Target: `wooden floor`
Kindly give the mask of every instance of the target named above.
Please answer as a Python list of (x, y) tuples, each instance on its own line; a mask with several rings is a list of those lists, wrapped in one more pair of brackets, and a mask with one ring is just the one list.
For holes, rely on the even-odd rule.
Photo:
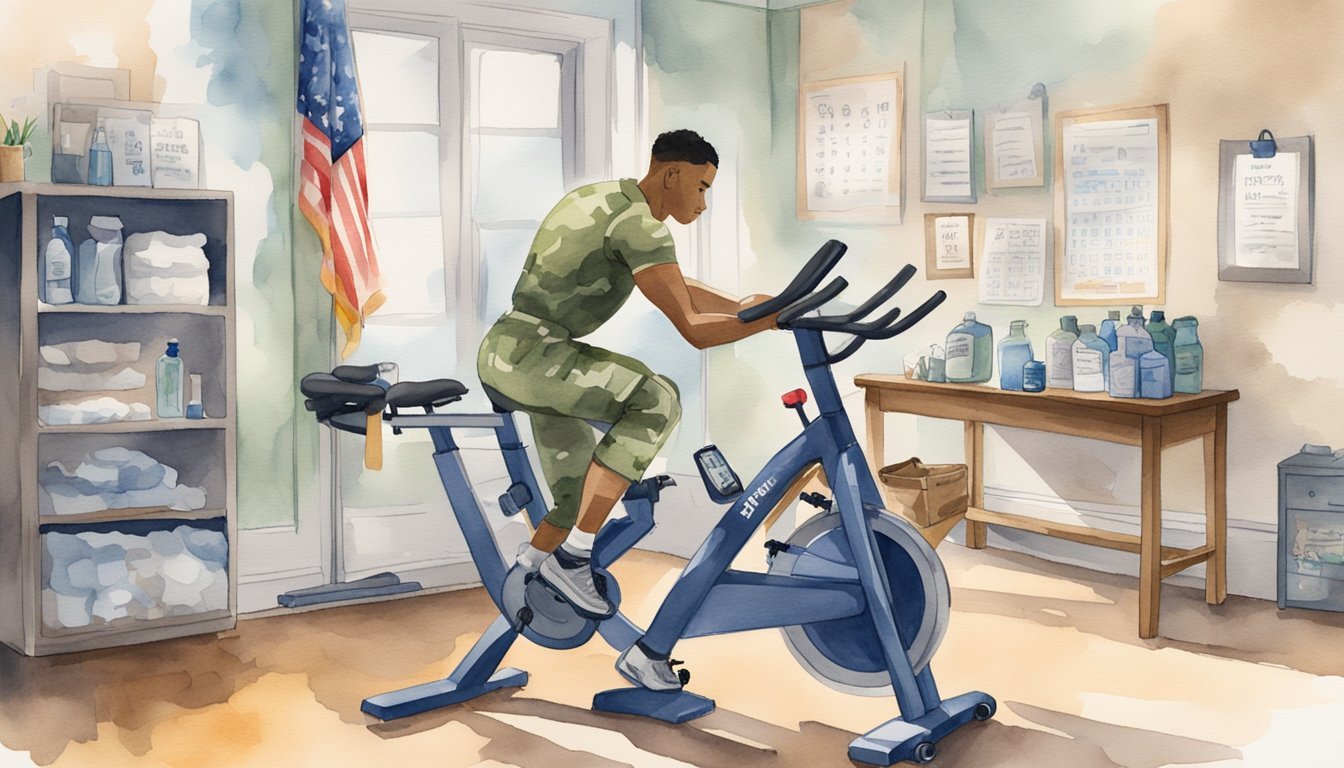
[[(359, 713), (363, 696), (445, 676), (492, 618), (483, 590), (471, 590), (244, 621), (232, 633), (34, 660), (0, 650), (0, 765), (117, 766), (513, 766), (535, 768), (718, 766), (846, 766), (846, 746), (857, 734), (899, 714), (892, 697), (855, 697), (824, 688), (796, 665), (776, 630), (684, 641), (675, 653), (693, 670), (692, 689), (717, 700), (717, 712), (678, 726), (589, 710), (593, 693), (624, 684), (612, 668), (616, 653), (599, 640), (566, 653), (518, 643), (505, 662), (531, 672), (529, 686), (393, 723), (379, 723)], [(1344, 615), (1278, 609), (1269, 602), (1233, 597), (1217, 608), (1204, 605), (1202, 590), (1164, 586), (1161, 638), (1143, 642), (1135, 636), (1137, 582), (994, 550), (969, 551), (949, 542), (940, 547), (953, 588), (953, 621), (932, 666), (943, 696), (980, 688), (999, 700), (995, 719), (967, 726), (941, 742), (937, 766), (1107, 766), (1340, 765), (1344, 740)], [(635, 552), (616, 568), (632, 619), (645, 624), (684, 563), (666, 556)]]

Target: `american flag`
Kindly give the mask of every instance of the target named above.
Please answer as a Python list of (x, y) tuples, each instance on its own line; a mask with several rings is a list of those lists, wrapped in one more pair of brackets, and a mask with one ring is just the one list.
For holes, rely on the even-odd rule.
[(362, 126), (353, 51), (345, 14), (345, 0), (302, 0), (300, 6), (302, 39), (299, 52), (297, 110), (303, 118), (303, 144), (298, 207), (322, 240), (323, 256), (320, 280), (334, 298), (334, 311), (345, 338), (339, 357), (346, 359), (358, 346), (364, 320), (386, 301), (380, 289), (380, 275), (369, 219)]

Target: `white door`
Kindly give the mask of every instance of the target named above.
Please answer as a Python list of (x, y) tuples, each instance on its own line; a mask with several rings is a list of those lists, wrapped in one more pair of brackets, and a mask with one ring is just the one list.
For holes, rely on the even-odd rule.
[[(594, 108), (584, 84), (606, 80), (582, 77), (584, 66), (606, 73), (609, 21), (479, 8), (460, 17), (414, 17), (383, 13), (349, 14), (364, 107), (371, 216), (388, 302), (366, 324), (360, 347), (348, 363), (397, 362), (402, 380), (455, 377), (473, 390), (461, 409), (488, 410), (475, 377), (475, 352), (485, 328), (508, 307), (510, 294), (540, 219), (571, 185), (607, 174), (606, 88)], [(375, 472), (363, 468), (361, 437), (340, 433), (332, 450), (335, 493), (334, 572), (339, 582), (387, 571), (429, 587), (473, 581), (476, 574), (432, 461), (432, 444), (424, 431), (410, 430), (399, 436), (385, 434), (383, 470)], [(512, 549), (528, 536), (522, 522), (495, 515), (496, 499), (508, 484), (489, 431), (460, 438), (469, 471), (504, 546)]]

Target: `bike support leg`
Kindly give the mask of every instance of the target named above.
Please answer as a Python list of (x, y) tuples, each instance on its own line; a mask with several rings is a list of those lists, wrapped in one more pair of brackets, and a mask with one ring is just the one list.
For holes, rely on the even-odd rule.
[(447, 678), (369, 697), (362, 702), (361, 711), (383, 720), (397, 719), (468, 700), (501, 688), (522, 686), (528, 682), (528, 673), (514, 668), (498, 669), (500, 663), (518, 635), (505, 617), (499, 616), (490, 626), (459, 665)]

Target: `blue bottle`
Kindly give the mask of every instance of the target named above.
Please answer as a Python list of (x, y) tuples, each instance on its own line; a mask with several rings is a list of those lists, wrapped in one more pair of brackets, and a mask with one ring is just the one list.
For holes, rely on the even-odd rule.
[(112, 154), (107, 141), (105, 129), (98, 128), (93, 142), (90, 149), (88, 163), (88, 181), (90, 185), (101, 186), (110, 186), (112, 182)]
[(1000, 387), (1005, 390), (1023, 391), (1024, 366), (1034, 358), (1031, 343), (1025, 333), (1026, 320), (1015, 320), (1010, 322), (1010, 334), (998, 344), (1000, 379)]
[(987, 325), (977, 322), (975, 312), (965, 312), (963, 323), (954, 328), (946, 337), (945, 372), (947, 381), (957, 383), (981, 383), (990, 380), (993, 364), (993, 352), (992, 329)]
[(1174, 349), (1175, 371), (1172, 391), (1179, 393), (1199, 394), (1202, 390), (1203, 349), (1197, 334), (1198, 320), (1191, 315), (1173, 320), (1175, 330)]
[(1153, 310), (1150, 318), (1145, 328), (1152, 338), (1154, 350), (1166, 356), (1170, 375), (1174, 381), (1175, 370), (1174, 347), (1175, 329), (1170, 325), (1166, 323), (1163, 310)]
[(1023, 372), (1023, 392), (1043, 392), (1046, 386), (1046, 367), (1044, 362), (1035, 360), (1031, 360), (1024, 365)]
[(1135, 306), (1135, 310), (1127, 319), (1127, 323), (1117, 329), (1117, 349), (1124, 352), (1126, 356), (1136, 360), (1148, 351), (1153, 350), (1153, 341), (1151, 336), (1144, 327), (1144, 319), (1139, 308)]
[(1172, 396), (1170, 365), (1166, 356), (1154, 349), (1141, 356), (1138, 361), (1139, 379), (1139, 396), (1148, 399), (1164, 399)]
[(1121, 322), (1119, 310), (1110, 310), (1106, 319), (1102, 321), (1099, 329), (1098, 334), (1108, 345), (1111, 352), (1114, 352), (1117, 348), (1117, 330)]
[(1079, 325), (1080, 333), (1071, 350), (1074, 390), (1078, 392), (1106, 392), (1106, 371), (1108, 366), (1109, 346), (1097, 335), (1095, 326), (1090, 324)]

